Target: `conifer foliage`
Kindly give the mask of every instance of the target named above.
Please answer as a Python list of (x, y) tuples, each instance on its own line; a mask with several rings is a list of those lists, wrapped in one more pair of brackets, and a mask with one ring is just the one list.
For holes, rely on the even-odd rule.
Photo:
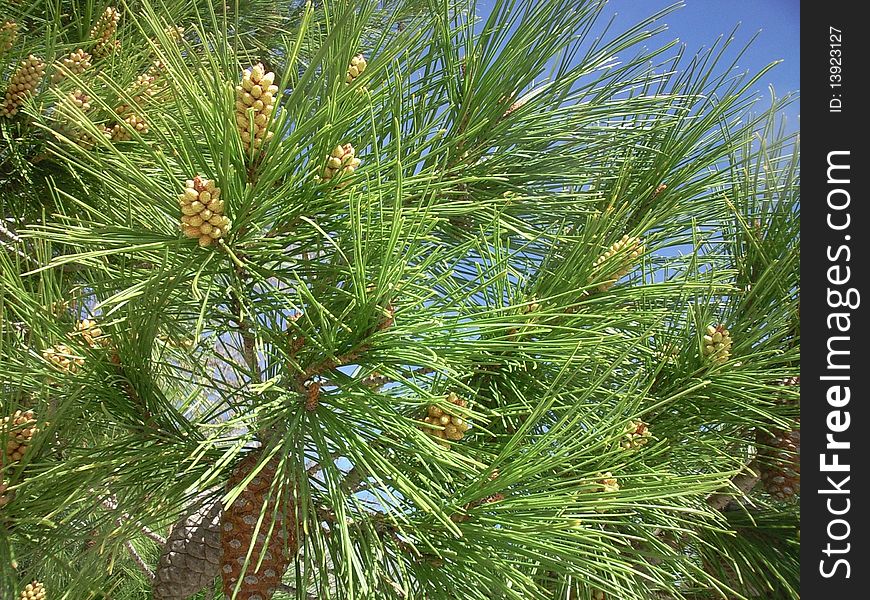
[(692, 55), (669, 41), (663, 12), (622, 33), (595, 34), (602, 1), (496, 0), (491, 15), (476, 22), (475, 4), (404, 0), (0, 1), (0, 598), (91, 600), (274, 599), (797, 599), (800, 490), (799, 148), (779, 116), (790, 97), (761, 100), (757, 90), (762, 73), (738, 76), (724, 66), (742, 51), (722, 41)]

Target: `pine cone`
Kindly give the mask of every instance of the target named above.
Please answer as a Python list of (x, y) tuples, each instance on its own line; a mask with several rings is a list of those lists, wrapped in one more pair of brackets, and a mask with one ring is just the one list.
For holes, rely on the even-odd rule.
[(778, 429), (773, 429), (769, 432), (759, 431), (757, 435), (761, 479), (765, 489), (771, 496), (778, 500), (785, 501), (791, 499), (800, 492), (800, 428), (790, 431), (785, 431)]
[(65, 344), (60, 343), (42, 351), (43, 357), (49, 361), (60, 370), (70, 373), (76, 372), (84, 363), (84, 358), (77, 355)]
[(614, 257), (618, 258), (616, 270), (610, 276), (606, 278), (606, 281), (598, 286), (598, 290), (602, 292), (606, 291), (612, 287), (619, 279), (631, 272), (635, 261), (639, 258), (644, 251), (642, 241), (637, 237), (626, 235), (613, 244), (600, 256), (594, 261), (593, 266), (596, 269), (606, 264), (615, 264), (611, 261)]
[[(459, 441), (464, 437), (465, 433), (469, 428), (468, 422), (462, 417), (445, 410), (436, 405), (428, 406), (427, 415), (423, 420), (427, 425), (423, 428), (426, 432), (441, 440)], [(457, 396), (454, 392), (450, 392), (446, 398), (446, 401), (461, 408), (466, 408), (467, 402)], [(450, 447), (446, 442), (438, 442), (445, 447)]]
[(115, 7), (107, 7), (98, 19), (89, 34), (89, 38), (95, 42), (94, 49), (94, 54), (100, 57), (105, 57), (117, 50), (120, 46), (120, 42), (113, 39), (117, 32), (118, 24), (120, 20), (120, 13)]
[(11, 20), (5, 20), (0, 26), (0, 55), (8, 51), (13, 47), (16, 40), (17, 39), (18, 27), (16, 22)]
[(153, 600), (185, 600), (212, 583), (219, 574), (222, 554), (220, 522), (223, 511), (219, 498), (209, 499), (201, 498), (175, 523), (159, 558), (153, 590)]
[(647, 424), (641, 420), (631, 420), (626, 426), (624, 436), (620, 444), (623, 449), (630, 450), (636, 449), (647, 444), (652, 436)]
[[(270, 600), (298, 547), (294, 524), (290, 522), (294, 517), (295, 507), (292, 498), (280, 495), (281, 486), (269, 490), (276, 476), (277, 457), (264, 466), (230, 507), (225, 511), (221, 520), (221, 534), (223, 551), (221, 569), (225, 597), (240, 600)], [(234, 488), (249, 476), (260, 460), (261, 452), (255, 451), (246, 456), (234, 470), (227, 485), (228, 490)], [(247, 569), (243, 570), (247, 555), (253, 543)], [(262, 514), (262, 522), (255, 538), (254, 533)], [(262, 563), (259, 570), (255, 569), (262, 556)], [(238, 594), (234, 597), (233, 592), (239, 584)]]
[(45, 64), (43, 60), (31, 55), (21, 63), (21, 64), (11, 77), (5, 96), (3, 104), (0, 108), (0, 116), (6, 116), (10, 117), (15, 115), (27, 97), (31, 95), (39, 85), (45, 72)]
[(278, 87), (274, 85), (275, 73), (266, 71), (262, 63), (258, 64), (244, 71), (240, 85), (236, 86), (236, 120), (238, 129), (246, 155), (250, 152), (251, 147), (258, 150), (273, 137), (273, 133), (267, 131), (274, 107), (275, 96), (278, 92)]
[(52, 77), (52, 82), (56, 83), (64, 79), (67, 75), (67, 71), (78, 76), (91, 66), (91, 55), (80, 48), (55, 62)]
[[(355, 156), (355, 151), (353, 147), (349, 142), (345, 144), (337, 146), (326, 159), (326, 166), (324, 167), (322, 179), (326, 181), (339, 177), (352, 175), (361, 163), (360, 159)], [(348, 184), (350, 180), (345, 180), (336, 186), (342, 188)]]
[(0, 437), (5, 443), (5, 449), (3, 465), (20, 461), (23, 457), (34, 435), (39, 431), (32, 411), (26, 411), (16, 410), (14, 414), (0, 419)]
[(345, 83), (349, 85), (365, 71), (367, 64), (363, 54), (359, 53), (351, 58), (351, 60), (346, 75), (346, 79)]
[(222, 238), (230, 226), (230, 221), (224, 214), (224, 202), (220, 199), (221, 191), (215, 184), (213, 180), (204, 179), (198, 176), (191, 180), (187, 180), (185, 192), (178, 197), (182, 212), (181, 223), (182, 231), (187, 238), (198, 238), (200, 246), (208, 246), (215, 240)]
[(715, 363), (724, 363), (730, 358), (730, 349), (732, 345), (732, 340), (728, 331), (722, 323), (715, 326), (709, 325), (704, 336), (704, 346), (703, 353), (710, 360)]
[(19, 595), (18, 600), (46, 600), (46, 593), (44, 585), (40, 582), (35, 580), (26, 585)]

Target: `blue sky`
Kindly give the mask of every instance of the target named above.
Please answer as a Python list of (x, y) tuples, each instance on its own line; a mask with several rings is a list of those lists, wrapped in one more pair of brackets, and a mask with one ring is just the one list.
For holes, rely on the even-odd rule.
[[(668, 26), (668, 31), (661, 35), (658, 45), (677, 38), (687, 46), (687, 54), (693, 54), (701, 48), (711, 46), (720, 35), (728, 35), (739, 24), (732, 47), (736, 52), (758, 32), (759, 36), (737, 64), (739, 69), (756, 72), (775, 60), (783, 60), (756, 85), (765, 102), (768, 97), (768, 85), (772, 85), (779, 97), (800, 90), (799, 0), (683, 0), (683, 6), (663, 18), (662, 22)], [(609, 0), (601, 16), (602, 24), (615, 14), (614, 31), (624, 30), (666, 7), (676, 4), (678, 0)], [(795, 101), (786, 112), (790, 130), (798, 129), (799, 102)], [(493, 5), (494, 0), (478, 0), (478, 13), (485, 18)]]
[[(727, 35), (738, 25), (735, 47), (741, 47), (757, 33), (759, 34), (748, 51), (738, 63), (738, 67), (755, 73), (774, 60), (783, 60), (758, 83), (759, 90), (766, 98), (768, 85), (772, 85), (779, 97), (799, 90), (800, 38), (799, 0), (684, 0), (684, 6), (663, 18), (669, 29), (664, 35), (668, 40), (676, 38), (685, 44), (691, 53), (704, 46), (708, 47), (721, 35)], [(608, 16), (616, 12), (617, 29), (625, 28), (662, 9), (674, 4), (674, 0), (610, 0), (604, 12)], [(797, 102), (787, 112), (791, 126), (796, 126), (795, 120), (800, 111)]]

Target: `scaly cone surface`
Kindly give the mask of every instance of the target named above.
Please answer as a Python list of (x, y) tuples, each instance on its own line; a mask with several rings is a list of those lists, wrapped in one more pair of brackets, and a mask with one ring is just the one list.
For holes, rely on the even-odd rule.
[(191, 509), (176, 522), (161, 553), (155, 575), (153, 590), (153, 600), (186, 600), (214, 582), (220, 572), (220, 566), (222, 554), (220, 523), (223, 511), (219, 497), (207, 500), (202, 499), (194, 503)]
[[(276, 476), (278, 460), (276, 456), (262, 468), (228, 509), (224, 511), (221, 521), (221, 540), (223, 550), (221, 572), (225, 597), (237, 600), (270, 600), (298, 547), (294, 519), (295, 509), (293, 498), (280, 484), (273, 485)], [(260, 461), (261, 451), (256, 451), (247, 455), (235, 468), (227, 484), (227, 491), (232, 490), (248, 477)], [(257, 530), (257, 525), (262, 516), (262, 522)], [(238, 594), (233, 595), (238, 586)]]
[(800, 428), (789, 431), (785, 431), (778, 429), (773, 429), (769, 432), (758, 431), (757, 438), (759, 449), (761, 479), (765, 489), (771, 496), (780, 501), (786, 501), (791, 499), (800, 492)]

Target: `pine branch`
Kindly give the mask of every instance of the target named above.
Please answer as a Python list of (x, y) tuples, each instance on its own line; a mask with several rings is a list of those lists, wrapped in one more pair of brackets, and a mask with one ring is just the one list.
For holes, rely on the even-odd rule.
[[(119, 511), (120, 516), (119, 523), (121, 518), (135, 524), (145, 536), (163, 547), (167, 540), (146, 526), (142, 524), (128, 513), (121, 511), (117, 502), (113, 497), (109, 496), (100, 501), (101, 505), (112, 511)], [(96, 494), (96, 490), (90, 490), (95, 494)]]
[(151, 583), (155, 580), (155, 573), (150, 568), (129, 540), (124, 542), (124, 545), (134, 562)]
[(747, 495), (760, 480), (760, 472), (757, 460), (753, 460), (739, 473), (731, 479), (730, 486), (736, 492), (725, 492), (714, 494), (707, 498), (707, 502), (710, 506), (720, 511), (724, 511), (737, 495)]

